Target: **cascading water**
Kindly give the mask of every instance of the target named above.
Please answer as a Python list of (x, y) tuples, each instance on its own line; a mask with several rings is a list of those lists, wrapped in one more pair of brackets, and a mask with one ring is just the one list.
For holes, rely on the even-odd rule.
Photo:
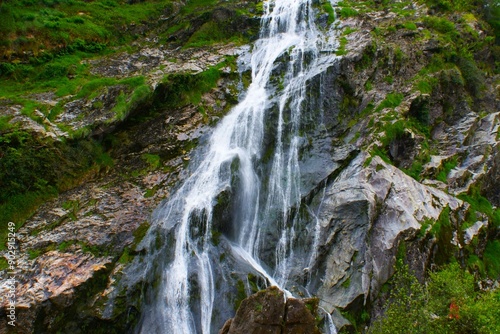
[[(308, 81), (332, 66), (336, 58), (333, 52), (335, 44), (334, 36), (316, 27), (317, 13), (310, 0), (270, 0), (265, 2), (260, 37), (254, 46), (251, 59), (252, 81), (240, 103), (224, 118), (214, 131), (203, 157), (191, 175), (170, 199), (155, 212), (155, 232), (148, 235), (150, 257), (157, 267), (153, 300), (146, 306), (139, 328), (139, 333), (213, 333), (220, 324), (213, 324), (212, 319), (222, 304), (217, 281), (227, 281), (231, 270), (221, 265), (212, 233), (215, 228), (214, 209), (222, 194), (230, 194), (232, 203), (231, 221), (225, 235), (234, 262), (242, 263), (271, 284), (286, 288), (290, 273), (290, 269), (296, 261), (293, 244), (297, 240), (298, 209), (302, 196), (299, 151), (304, 142), (301, 133), (301, 121), (306, 102)], [(263, 245), (276, 249), (271, 262), (261, 257)], [(307, 258), (299, 261), (311, 265), (315, 256), (314, 250)], [(261, 167), (265, 155), (267, 160), (267, 170)], [(158, 234), (165, 236), (158, 247)], [(148, 266), (145, 271), (151, 273)]]

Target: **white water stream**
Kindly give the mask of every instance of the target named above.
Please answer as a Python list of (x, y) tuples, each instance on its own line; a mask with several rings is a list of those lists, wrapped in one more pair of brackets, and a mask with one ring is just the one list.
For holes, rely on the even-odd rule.
[[(157, 333), (182, 334), (201, 333), (206, 334), (215, 332), (212, 321), (216, 301), (215, 266), (220, 265), (211, 259), (211, 253), (215, 247), (211, 241), (212, 236), (214, 207), (218, 195), (231, 187), (231, 176), (234, 172), (222, 172), (236, 160), (239, 186), (231, 194), (236, 199), (232, 238), (233, 256), (251, 267), (271, 284), (284, 288), (289, 277), (290, 262), (294, 259), (293, 243), (296, 238), (296, 224), (298, 219), (289, 209), (299, 206), (302, 195), (300, 185), (299, 151), (302, 140), (300, 133), (300, 124), (306, 98), (306, 83), (312, 78), (323, 72), (332, 65), (336, 57), (333, 52), (336, 44), (334, 36), (316, 26), (318, 9), (314, 9), (310, 0), (265, 0), (259, 40), (254, 45), (251, 60), (252, 81), (242, 100), (218, 125), (211, 136), (209, 147), (199, 165), (192, 174), (156, 215), (160, 219), (157, 227), (171, 232), (173, 236), (169, 252), (174, 253), (163, 265), (156, 296), (143, 317), (139, 331), (144, 334)], [(270, 224), (279, 224), (274, 263), (262, 263), (260, 253), (264, 237), (264, 228)], [(264, 154), (263, 140), (266, 135), (265, 131), (272, 131), (274, 140), (270, 172), (262, 176), (258, 166)], [(266, 114), (272, 108), (277, 115), (276, 127), (269, 129)], [(280, 81), (279, 89), (270, 84), (271, 79)], [(275, 69), (280, 64), (286, 66), (280, 72)], [(315, 251), (311, 251), (310, 262), (314, 261)], [(196, 303), (196, 313), (192, 310)], [(268, 273), (264, 268), (271, 268)]]

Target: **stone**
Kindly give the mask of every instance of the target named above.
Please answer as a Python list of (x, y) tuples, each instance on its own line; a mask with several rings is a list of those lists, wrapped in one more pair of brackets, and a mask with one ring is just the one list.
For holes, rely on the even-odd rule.
[(448, 206), (455, 211), (462, 205), (461, 201), (435, 188), (422, 185), (393, 166), (387, 164), (375, 155), (369, 165), (364, 167), (365, 154), (360, 154), (340, 174), (338, 178), (327, 187), (318, 207), (312, 210), (319, 210), (317, 216), (321, 226), (319, 249), (325, 251), (317, 256), (318, 271), (324, 271), (324, 276), (318, 289), (317, 294), (321, 301), (321, 307), (331, 313), (335, 307), (345, 308), (356, 303), (359, 298), (362, 304), (368, 299), (375, 298), (381, 285), (391, 277), (397, 248), (401, 240), (411, 240), (416, 235), (425, 219), (437, 220), (444, 207)]
[(282, 326), (285, 315), (285, 300), (284, 293), (276, 287), (271, 287), (268, 289), (257, 293), (242, 301), (233, 320), (227, 333), (232, 334), (248, 333), (249, 334), (280, 334), (282, 330)]
[(219, 334), (275, 334), (320, 334), (315, 317), (312, 312), (317, 313), (317, 299), (305, 299), (285, 298), (285, 293), (277, 288), (273, 286), (265, 290), (260, 291), (243, 300), (236, 313), (235, 317), (227, 321), (219, 332)]

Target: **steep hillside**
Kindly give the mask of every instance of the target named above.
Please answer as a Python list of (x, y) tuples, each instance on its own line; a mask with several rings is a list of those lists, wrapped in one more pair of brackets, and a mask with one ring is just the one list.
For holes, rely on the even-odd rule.
[[(143, 308), (159, 285), (154, 266), (141, 263), (151, 249), (168, 259), (162, 248), (140, 243), (154, 222), (153, 210), (171, 196), (199, 163), (214, 127), (240, 99), (252, 80), (249, 62), (253, 42), (258, 38), (263, 2), (202, 0), (172, 1), (2, 0), (0, 4), (0, 276), (4, 293), (16, 269), (16, 328), (8, 327), (8, 300), (2, 300), (0, 333), (116, 333), (131, 332), (143, 315)], [(322, 31), (337, 34), (339, 43), (322, 52), (339, 56), (335, 64), (307, 81), (306, 117), (300, 127), (300, 162), (302, 198), (286, 215), (299, 217), (300, 224), (294, 253), (315, 259), (308, 267), (294, 263), (288, 288), (296, 297), (311, 294), (319, 298), (317, 324), (324, 329), (330, 313), (337, 328), (344, 332), (395, 333), (494, 333), (500, 329), (500, 144), (500, 5), (497, 0), (471, 1), (424, 0), (418, 1), (344, 1), (334, 4), (323, 0), (313, 1), (315, 20)], [(222, 283), (228, 309), (213, 316), (215, 327), (234, 315), (242, 300), (267, 286), (266, 278), (239, 266)], [(235, 262), (230, 253), (233, 191), (221, 191), (214, 206), (214, 224), (211, 243), (220, 250), (219, 266), (231, 266)], [(272, 173), (275, 138), (272, 130), (263, 138), (262, 178)], [(276, 92), (283, 91), (284, 73), (291, 50), (275, 66), (268, 88)], [(275, 245), (263, 245), (261, 259), (274, 264)], [(278, 123), (274, 107), (269, 107), (266, 130)], [(249, 324), (245, 316), (255, 316), (238, 310), (238, 323)], [(280, 239), (274, 227), (265, 232), (272, 238)], [(15, 262), (9, 261), (9, 250), (15, 250)], [(15, 243), (8, 238), (13, 229), (15, 224)], [(169, 239), (159, 234), (156, 244)]]

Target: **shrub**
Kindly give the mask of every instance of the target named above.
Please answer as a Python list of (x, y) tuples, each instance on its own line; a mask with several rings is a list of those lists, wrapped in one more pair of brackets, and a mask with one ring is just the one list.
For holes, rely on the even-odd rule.
[(487, 243), (484, 253), (484, 262), (488, 275), (492, 278), (497, 280), (500, 276), (500, 240), (492, 240)]
[(481, 91), (484, 87), (485, 80), (481, 72), (474, 61), (471, 59), (459, 56), (456, 63), (465, 81), (466, 87), (469, 92), (474, 96), (478, 96)]
[(386, 306), (386, 310), (383, 317), (374, 321), (367, 333), (497, 333), (500, 329), (500, 309), (497, 305), (500, 301), (500, 289), (484, 292), (476, 292), (475, 287), (476, 283), (473, 276), (466, 271), (462, 270), (458, 264), (454, 262), (438, 271), (430, 273), (427, 285), (420, 284), (406, 265), (399, 265), (397, 270), (390, 282), (392, 289)]

